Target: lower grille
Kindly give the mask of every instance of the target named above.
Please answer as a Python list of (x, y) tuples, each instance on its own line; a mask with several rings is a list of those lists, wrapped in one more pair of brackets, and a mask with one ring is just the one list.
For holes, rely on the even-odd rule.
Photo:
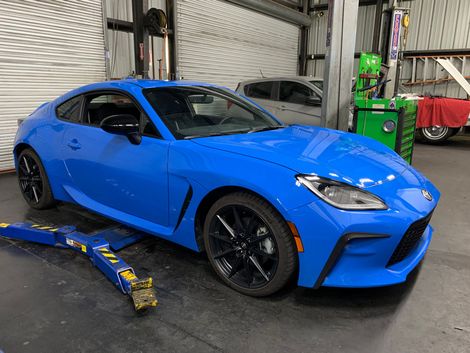
[(432, 211), (429, 215), (413, 223), (408, 229), (395, 250), (390, 259), (387, 265), (387, 267), (397, 263), (405, 259), (416, 246), (419, 241), (424, 233), (426, 228), (429, 223), (432, 216)]

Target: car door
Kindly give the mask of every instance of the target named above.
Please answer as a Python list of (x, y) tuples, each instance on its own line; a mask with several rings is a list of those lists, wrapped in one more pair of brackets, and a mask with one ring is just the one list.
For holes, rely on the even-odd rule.
[[(277, 107), (275, 114), (279, 119), (288, 124), (320, 125), (321, 113), (321, 97), (311, 88), (307, 84), (299, 82), (298, 81), (279, 81), (279, 93), (278, 98), (279, 104)], [(309, 105), (307, 100), (311, 97), (318, 97), (318, 105)]]
[(275, 115), (277, 103), (274, 99), (274, 81), (259, 81), (261, 82), (247, 83), (243, 88), (243, 94), (247, 97), (254, 101), (268, 111)]
[[(156, 128), (132, 97), (123, 92), (104, 91), (85, 94), (81, 123), (67, 124), (63, 136), (62, 157), (69, 174), (69, 193), (83, 205), (95, 210), (104, 206), (102, 213), (109, 214), (116, 210), (164, 226), (168, 224), (168, 186), (167, 163), (169, 142), (160, 138)], [(101, 121), (107, 117), (115, 114), (133, 114), (140, 120), (142, 139), (140, 144), (131, 144), (127, 137), (106, 132), (100, 128)]]

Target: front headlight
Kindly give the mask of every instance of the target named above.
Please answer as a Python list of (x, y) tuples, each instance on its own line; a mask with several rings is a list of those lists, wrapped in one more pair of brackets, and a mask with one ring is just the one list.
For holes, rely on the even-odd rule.
[(386, 204), (378, 197), (368, 192), (356, 187), (343, 183), (313, 175), (297, 175), (296, 178), (299, 183), (302, 184), (326, 202), (335, 207), (347, 210), (384, 210), (388, 208)]

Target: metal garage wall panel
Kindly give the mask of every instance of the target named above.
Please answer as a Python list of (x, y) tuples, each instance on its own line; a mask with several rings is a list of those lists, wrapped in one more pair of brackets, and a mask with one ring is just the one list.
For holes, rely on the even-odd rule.
[[(363, 6), (359, 7), (358, 16), (358, 22), (356, 34), (355, 50), (356, 52), (365, 51), (370, 51), (372, 46), (372, 41), (374, 22), (373, 20), (375, 15), (375, 5), (368, 6)], [(310, 28), (310, 32), (308, 52), (310, 54), (326, 54), (326, 34), (327, 28), (328, 10), (324, 10), (319, 12), (313, 13), (312, 24)], [(319, 77), (323, 77), (324, 71), (324, 60), (309, 60), (307, 73), (312, 76)], [(358, 64), (358, 60), (355, 60), (354, 67), (354, 73), (356, 73)], [(325, 2), (318, 1), (314, 1), (313, 4), (319, 4)]]
[(17, 119), (26, 117), (39, 105), (81, 85), (105, 79), (104, 40), (103, 31), (102, 4), (100, 0), (64, 0), (50, 1), (28, 0), (0, 0), (0, 166), (0, 170), (13, 168), (12, 145), (17, 126)]
[(248, 79), (261, 77), (260, 70), (267, 76), (297, 75), (299, 27), (286, 22), (220, 0), (176, 0), (177, 57), (178, 73), (182, 79), (205, 81), (226, 86), (234, 89), (240, 81)]
[[(469, 19), (470, 9), (470, 0), (405, 0), (398, 4), (403, 7), (410, 8), (410, 24), (406, 50), (451, 49), (470, 48), (470, 23)], [(375, 12), (375, 5), (369, 6), (360, 6), (358, 16), (358, 26), (356, 34), (356, 51), (371, 50), (372, 44), (373, 27)], [(309, 46), (309, 54), (322, 54), (326, 52), (325, 43), (328, 11), (312, 13), (313, 19), (310, 33)], [(466, 98), (465, 94), (455, 82), (450, 82), (436, 85), (436, 88), (427, 85), (423, 92), (431, 92), (435, 94), (444, 94), (451, 97)], [(323, 77), (324, 60), (309, 60), (308, 67), (308, 75)], [(401, 75), (401, 80), (405, 82), (411, 79), (411, 61), (405, 61)], [(325, 4), (327, 0), (311, 0), (311, 4)], [(421, 87), (414, 87), (414, 92), (422, 94)], [(467, 63), (465, 74), (469, 74), (470, 67)], [(356, 72), (358, 63), (356, 59), (353, 67)]]
[(470, 9), (470, 0), (414, 0), (412, 1), (403, 1), (400, 5), (410, 8), (410, 15), (411, 17), (407, 50), (446, 49), (466, 48), (470, 47), (470, 23), (469, 19)]

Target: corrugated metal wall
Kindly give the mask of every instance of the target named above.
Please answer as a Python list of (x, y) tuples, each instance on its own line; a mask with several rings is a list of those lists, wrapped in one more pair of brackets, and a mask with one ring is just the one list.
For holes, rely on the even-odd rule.
[[(358, 13), (358, 25), (356, 35), (356, 41), (355, 52), (371, 50), (373, 30), (374, 26), (375, 6), (360, 6)], [(328, 11), (326, 10), (312, 14), (312, 25), (310, 29), (310, 33), (308, 53), (311, 54), (325, 54), (326, 50), (326, 38)], [(324, 60), (309, 60), (308, 65), (308, 75), (319, 77), (323, 77), (324, 65)], [(324, 3), (326, 1), (315, 0), (311, 3), (316, 4)], [(354, 68), (356, 69), (358, 60), (355, 60)]]
[[(401, 6), (410, 8), (410, 25), (406, 50), (413, 50), (470, 48), (470, 0), (407, 0), (399, 2)], [(375, 5), (359, 7), (357, 35), (356, 33), (356, 51), (371, 50), (375, 10)], [(313, 21), (309, 45), (309, 54), (324, 54), (326, 50), (325, 45), (328, 11), (313, 14)], [(447, 84), (438, 84), (434, 93), (443, 94), (447, 92), (447, 96), (463, 97), (463, 93), (455, 82)], [(308, 75), (323, 77), (324, 60), (310, 60), (308, 66)], [(401, 78), (403, 83), (411, 78), (410, 63), (405, 62)], [(325, 3), (325, 0), (313, 0), (312, 4)], [(466, 75), (470, 75), (470, 65), (467, 65)], [(415, 89), (418, 93), (422, 93), (421, 87)], [(357, 60), (355, 60), (355, 69), (357, 66)]]
[(85, 84), (105, 80), (104, 44), (102, 6), (101, 0), (40, 1), (36, 0), (10, 0), (0, 2), (0, 152), (0, 170), (8, 169), (13, 167), (12, 149), (14, 136), (17, 129), (17, 119), (24, 118), (42, 103), (49, 101), (72, 89)]
[[(411, 19), (406, 50), (458, 49), (465, 48), (470, 48), (470, 0), (419, 0), (411, 1), (407, 0), (402, 2), (402, 6), (410, 8), (410, 15)], [(413, 86), (412, 91), (419, 94), (426, 94), (441, 95), (460, 98), (465, 98), (466, 94), (455, 81), (442, 82), (444, 83)], [(401, 76), (401, 82), (407, 82), (411, 80), (412, 68), (412, 60), (406, 60), (403, 65)], [(427, 78), (432, 77), (436, 75), (436, 67), (431, 63), (428, 67)], [(465, 76), (470, 76), (470, 60), (467, 60), (467, 64), (462, 71)], [(462, 61), (458, 58), (451, 59), (455, 65), (460, 71), (462, 67)], [(422, 72), (424, 68), (424, 62), (417, 63), (418, 69), (418, 77), (422, 76)], [(442, 67), (438, 66), (437, 71), (439, 77), (447, 76), (447, 72), (441, 73)]]
[(407, 50), (422, 49), (445, 49), (470, 48), (470, 0), (407, 0), (400, 3), (401, 6), (410, 8), (410, 15), (411, 19), (408, 39)]
[(298, 53), (299, 27), (281, 20), (225, 1), (215, 0), (176, 0), (176, 9), (177, 32), (176, 39), (178, 73), (183, 79), (209, 82), (235, 89), (240, 81), (264, 76), (296, 76), (298, 68)]

